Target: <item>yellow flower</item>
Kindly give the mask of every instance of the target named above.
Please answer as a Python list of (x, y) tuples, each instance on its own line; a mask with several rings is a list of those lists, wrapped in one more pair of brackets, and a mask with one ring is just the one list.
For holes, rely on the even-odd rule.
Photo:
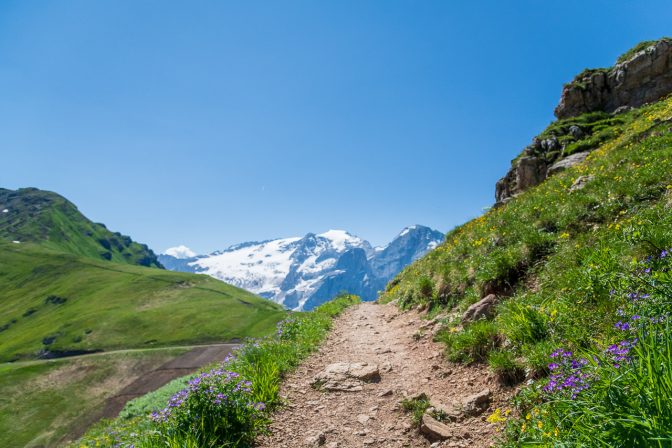
[(525, 420), (529, 420), (531, 419), (531, 415), (532, 414), (528, 413), (525, 418), (527, 419)]
[(500, 423), (506, 421), (506, 418), (502, 416), (502, 414), (501, 409), (497, 408), (496, 408), (494, 412), (486, 419), (489, 423), (494, 424)]
[(537, 426), (540, 430), (543, 426), (543, 424), (541, 420), (540, 420), (538, 421), (537, 422)]

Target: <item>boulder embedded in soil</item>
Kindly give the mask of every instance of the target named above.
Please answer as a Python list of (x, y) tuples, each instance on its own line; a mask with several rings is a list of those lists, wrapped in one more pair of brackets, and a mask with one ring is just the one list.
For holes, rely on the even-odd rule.
[(420, 432), (430, 441), (436, 441), (445, 440), (451, 437), (452, 433), (451, 429), (446, 425), (433, 418), (429, 413), (425, 413), (423, 416), (420, 428)]
[(345, 362), (340, 362), (329, 365), (321, 372), (316, 375), (313, 380), (313, 386), (329, 391), (361, 391), (364, 383), (376, 382), (380, 380), (380, 373), (377, 365), (364, 362), (349, 363)]
[(465, 415), (470, 416), (475, 416), (480, 414), (488, 408), (490, 404), (492, 395), (490, 390), (487, 388), (478, 393), (465, 398), (462, 402), (462, 411)]

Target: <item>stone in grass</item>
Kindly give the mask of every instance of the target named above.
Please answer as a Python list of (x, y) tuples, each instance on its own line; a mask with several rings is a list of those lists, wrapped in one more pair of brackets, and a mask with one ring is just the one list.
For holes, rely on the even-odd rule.
[(494, 313), (495, 306), (498, 302), (498, 297), (494, 294), (489, 294), (482, 299), (469, 307), (464, 314), (462, 318), (462, 322), (471, 322), (476, 321), (482, 318), (490, 318)]
[(380, 381), (380, 373), (377, 365), (364, 362), (349, 363), (345, 362), (341, 362), (328, 365), (324, 370), (316, 375), (313, 379), (312, 385), (317, 388), (329, 391), (361, 391), (364, 383), (375, 382)]

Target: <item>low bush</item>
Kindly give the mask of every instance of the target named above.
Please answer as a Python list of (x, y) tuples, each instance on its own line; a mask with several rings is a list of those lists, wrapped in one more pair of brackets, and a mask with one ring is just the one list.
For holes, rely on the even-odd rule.
[(515, 356), (509, 351), (502, 351), (498, 350), (490, 353), (488, 357), (488, 364), (498, 377), (499, 381), (506, 385), (513, 385), (523, 380), (525, 376), (524, 368), (515, 358)]
[(493, 322), (489, 321), (481, 320), (468, 325), (461, 331), (448, 330), (439, 334), (436, 339), (446, 344), (446, 354), (448, 359), (452, 361), (469, 363), (485, 361), (489, 352), (498, 346), (499, 338), (496, 326)]

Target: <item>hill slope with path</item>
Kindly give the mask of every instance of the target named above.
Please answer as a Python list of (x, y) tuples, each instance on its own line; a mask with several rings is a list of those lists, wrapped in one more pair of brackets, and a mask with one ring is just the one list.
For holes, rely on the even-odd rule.
[[(395, 306), (364, 303), (348, 310), (335, 321), (333, 329), (320, 350), (312, 356), (284, 381), (281, 393), (288, 404), (274, 416), (270, 435), (262, 437), (258, 446), (264, 448), (311, 446), (325, 446), (331, 448), (366, 447), (490, 446), (496, 430), (484, 420), (495, 408), (503, 406), (514, 391), (498, 384), (497, 379), (482, 366), (468, 366), (448, 364), (442, 358), (442, 347), (431, 340), (432, 321), (423, 320), (417, 312), (400, 312)], [(402, 410), (400, 403), (403, 399), (425, 393), (429, 398), (433, 406), (446, 406), (487, 390), (491, 391), (489, 401), (476, 415), (458, 417), (459, 422), (445, 424), (449, 432), (448, 438), (433, 445), (434, 438), (426, 436), (412, 426), (410, 417)], [(364, 369), (377, 370), (380, 377), (351, 387), (351, 391), (327, 390), (314, 380), (329, 366), (337, 363), (367, 363)], [(356, 378), (347, 378), (345, 387), (350, 387)]]

